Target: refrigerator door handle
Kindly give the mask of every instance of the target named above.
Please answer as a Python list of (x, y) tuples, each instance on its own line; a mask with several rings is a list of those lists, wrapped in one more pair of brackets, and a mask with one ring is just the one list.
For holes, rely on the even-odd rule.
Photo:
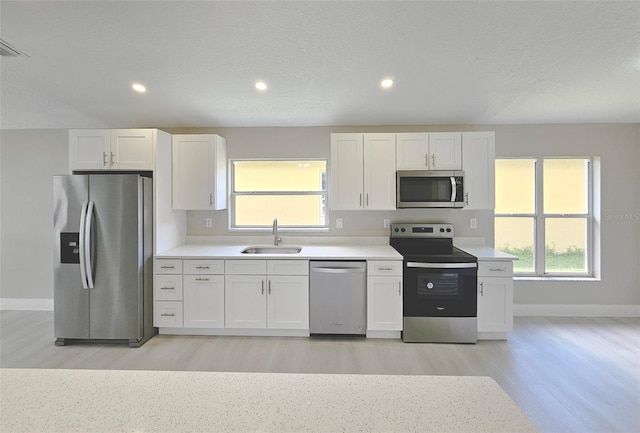
[(88, 201), (84, 201), (82, 205), (81, 215), (80, 219), (79, 238), (79, 252), (80, 270), (83, 288), (84, 289), (88, 289), (86, 270), (85, 255), (86, 246), (85, 243), (86, 219), (87, 215)]
[(91, 243), (91, 235), (93, 215), (94, 203), (93, 201), (89, 201), (87, 211), (85, 230), (84, 234), (85, 238), (85, 243), (84, 241), (85, 249), (84, 251), (85, 255), (86, 276), (88, 288), (93, 289), (94, 285), (92, 271), (91, 250), (92, 252)]

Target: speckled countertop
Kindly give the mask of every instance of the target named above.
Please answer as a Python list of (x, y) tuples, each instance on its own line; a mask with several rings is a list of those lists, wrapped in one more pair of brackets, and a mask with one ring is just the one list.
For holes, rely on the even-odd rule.
[(0, 374), (0, 429), (3, 433), (20, 432), (350, 432), (536, 432), (536, 428), (491, 377), (356, 375), (237, 373), (90, 370), (1, 369)]

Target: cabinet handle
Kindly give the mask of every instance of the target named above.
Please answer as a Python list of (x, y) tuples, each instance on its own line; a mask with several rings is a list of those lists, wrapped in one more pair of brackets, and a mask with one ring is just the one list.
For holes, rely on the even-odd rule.
[(261, 294), (264, 295), (264, 280), (262, 280), (261, 283)]
[(114, 165), (115, 163), (115, 155), (112, 151), (111, 156), (111, 165)]
[(175, 287), (161, 287), (160, 290), (175, 290)]
[(210, 206), (213, 206), (213, 194), (210, 193)]
[(467, 193), (465, 193), (465, 205), (468, 206), (469, 204), (469, 194)]
[(268, 283), (268, 294), (271, 294), (271, 280), (269, 280)]
[(489, 271), (492, 272), (506, 272), (506, 270), (501, 268), (489, 268)]
[(161, 316), (164, 317), (175, 317), (175, 314), (173, 313), (162, 313)]
[(483, 284), (485, 283), (481, 282), (480, 285), (480, 295), (483, 296)]
[(402, 296), (401, 289), (401, 282), (398, 282), (398, 286), (399, 286), (398, 292), (399, 296)]
[(366, 193), (366, 205), (368, 208), (369, 204), (369, 193)]
[(173, 265), (163, 265), (159, 268), (164, 269), (175, 269), (175, 266)]
[(429, 155), (427, 152), (425, 155), (425, 167), (429, 168)]
[(196, 269), (209, 269), (209, 266), (196, 266)]
[(103, 152), (103, 166), (105, 166), (105, 168), (108, 164), (107, 156), (107, 152)]
[(391, 267), (378, 267), (378, 270), (381, 271), (391, 271), (394, 269)]
[(435, 168), (435, 153), (431, 155), (432, 159), (432, 168)]
[(197, 278), (194, 280), (199, 281), (209, 281), (209, 278)]
[(361, 208), (363, 204), (362, 200), (363, 196), (362, 198), (362, 193), (360, 193), (359, 196), (359, 205)]

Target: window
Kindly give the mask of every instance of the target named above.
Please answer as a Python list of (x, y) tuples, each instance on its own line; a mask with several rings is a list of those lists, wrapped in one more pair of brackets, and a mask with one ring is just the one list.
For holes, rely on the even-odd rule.
[(326, 160), (234, 160), (232, 164), (232, 207), (231, 226), (235, 228), (256, 228), (271, 227), (274, 218), (278, 218), (279, 227), (300, 228), (326, 228), (326, 206)]
[(522, 159), (496, 159), (496, 170), (495, 248), (517, 255), (520, 259), (514, 263), (514, 272), (522, 275), (543, 276), (593, 276), (593, 228), (593, 187), (592, 158), (526, 158)]

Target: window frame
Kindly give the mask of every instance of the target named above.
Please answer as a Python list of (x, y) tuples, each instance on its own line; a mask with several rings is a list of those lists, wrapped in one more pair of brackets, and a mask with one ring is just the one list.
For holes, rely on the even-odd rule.
[[(501, 218), (533, 218), (533, 242), (533, 262), (534, 267), (533, 272), (513, 272), (516, 277), (562, 278), (594, 278), (596, 273), (594, 265), (595, 259), (595, 237), (594, 222), (595, 217), (594, 192), (595, 187), (594, 176), (594, 157), (576, 156), (539, 156), (535, 157), (527, 156), (520, 157), (497, 157), (496, 160), (534, 160), (534, 213), (494, 213), (494, 219)], [(587, 203), (586, 213), (544, 213), (544, 160), (559, 160), (563, 159), (577, 160), (585, 160), (587, 165), (587, 193), (586, 197)], [(585, 255), (586, 272), (545, 272), (546, 247), (545, 236), (546, 221), (551, 218), (558, 219), (584, 219), (586, 224)]]
[[(324, 216), (324, 225), (286, 225), (278, 224), (278, 230), (287, 231), (321, 232), (329, 230), (328, 188), (327, 180), (328, 176), (329, 162), (327, 158), (235, 158), (229, 160), (230, 167), (229, 172), (229, 230), (234, 231), (272, 231), (272, 225), (236, 225), (236, 197), (241, 196), (261, 196), (278, 195), (299, 196), (303, 195), (308, 196), (320, 196), (324, 209), (324, 214), (321, 207), (321, 215)], [(239, 192), (235, 190), (236, 171), (235, 166), (235, 162), (291, 162), (294, 161), (302, 161), (325, 162), (324, 190), (308, 191), (245, 191)]]

